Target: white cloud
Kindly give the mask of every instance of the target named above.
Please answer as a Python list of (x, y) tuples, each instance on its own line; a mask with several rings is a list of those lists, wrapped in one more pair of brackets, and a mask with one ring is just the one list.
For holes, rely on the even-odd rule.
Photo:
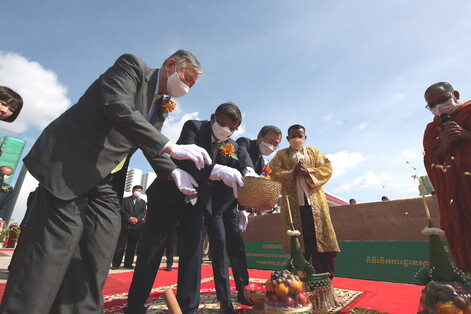
[(373, 171), (367, 171), (367, 172), (353, 180), (353, 183), (346, 183), (339, 186), (334, 190), (339, 192), (346, 191), (351, 191), (355, 189), (362, 189), (375, 186), (380, 187), (386, 187), (385, 182), (392, 178), (382, 171), (379, 175), (374, 173)]
[(349, 170), (354, 168), (360, 163), (366, 159), (361, 153), (353, 152), (342, 151), (332, 154), (327, 154), (326, 157), (331, 161), (333, 169), (333, 178), (341, 176)]
[(361, 123), (354, 128), (361, 130), (364, 129), (368, 126), (368, 122), (363, 122)]
[(162, 128), (162, 133), (169, 138), (172, 142), (176, 142), (180, 136), (181, 131), (184, 123), (189, 120), (199, 120), (198, 112), (193, 112), (191, 113), (187, 113), (180, 116), (173, 114), (174, 115), (169, 115), (164, 124)]
[(44, 68), (41, 64), (28, 60), (19, 54), (8, 52), (0, 51), (0, 80), (1, 84), (11, 88), (20, 94), (25, 102), (22, 111), (16, 121), (8, 126), (9, 130), (15, 133), (21, 133), (27, 131), (29, 127), (33, 126), (41, 130), (70, 106), (71, 102), (66, 96), (67, 90), (58, 80), (57, 75), (53, 72)]
[(335, 124), (341, 125), (342, 123), (342, 121), (336, 117), (337, 116), (333, 114), (329, 114), (323, 117), (324, 121), (329, 122)]

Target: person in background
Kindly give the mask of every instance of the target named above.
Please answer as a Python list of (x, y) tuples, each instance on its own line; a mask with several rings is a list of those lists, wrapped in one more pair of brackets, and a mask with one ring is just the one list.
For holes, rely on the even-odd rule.
[(350, 199), (349, 202), (350, 205), (354, 205), (357, 204), (356, 200), (354, 199)]
[(0, 166), (0, 175), (2, 178), (1, 188), (0, 195), (0, 219), (5, 220), (6, 220), (10, 217), (6, 217), (9, 215), (8, 211), (9, 207), (13, 194), (14, 188), (10, 185), (5, 183), (3, 180), (8, 178), (12, 174), (13, 170), (11, 167), (7, 166)]
[(157, 175), (168, 180), (182, 193), (196, 194), (193, 177), (178, 168), (166, 154), (178, 159), (190, 159), (199, 168), (211, 160), (206, 151), (195, 145), (175, 145), (160, 131), (166, 118), (176, 105), (171, 98), (183, 97), (202, 75), (201, 65), (194, 55), (187, 51), (178, 50), (163, 62), (161, 69), (151, 68), (135, 55), (124, 54), (89, 87), (76, 103), (46, 127), (24, 159), (25, 168), (39, 181), (39, 187), (32, 204), (31, 223), (26, 229), (18, 248), (4, 292), (0, 313), (103, 313), (103, 303), (102, 290), (109, 271), (121, 227), (120, 202), (124, 188), (127, 165), (133, 153), (140, 148)]
[(386, 196), (382, 196), (381, 199), (382, 202), (388, 202), (389, 200), (390, 199)]
[[(335, 275), (336, 255), (340, 251), (335, 232), (331, 221), (330, 212), (324, 191), (323, 186), (332, 177), (332, 166), (328, 158), (321, 154), (318, 149), (304, 146), (306, 137), (305, 129), (302, 125), (296, 124), (289, 127), (287, 139), (290, 144), (289, 148), (278, 151), (269, 164), (272, 171), (271, 178), (282, 183), (282, 194), (288, 195), (295, 229), (301, 231), (300, 241), (304, 250), (304, 256), (307, 261), (311, 261), (317, 273), (329, 272), (331, 280)], [(289, 214), (287, 208), (286, 197), (281, 198), (281, 211), (282, 227), (284, 231), (283, 246), (284, 251), (290, 251), (290, 241), (285, 233), (288, 229)], [(332, 291), (337, 305), (341, 305), (343, 301)]]
[[(246, 230), (248, 222), (248, 217), (249, 213), (245, 207), (238, 205), (239, 213), (236, 208), (224, 212), (223, 218), (226, 234), (227, 250), (236, 285), (237, 293), (237, 300), (241, 303), (246, 304), (250, 304), (245, 298), (243, 290), (249, 284), (249, 279), (244, 242), (241, 233)], [(242, 167), (242, 174), (245, 176), (251, 176), (258, 177), (263, 171), (267, 164), (263, 156), (270, 156), (278, 147), (282, 138), (282, 132), (278, 127), (271, 125), (267, 125), (262, 127), (255, 140), (252, 140), (246, 137), (239, 137), (236, 142), (239, 146), (237, 154)]]
[(434, 116), (433, 121), (426, 126), (423, 139), (424, 153), (424, 162), (427, 173), (435, 192), (440, 212), (440, 226), (445, 232), (446, 239), (456, 267), (465, 272), (471, 272), (471, 177), (471, 101), (460, 103), (460, 93), (447, 82), (440, 82), (432, 85), (427, 88), (424, 95), (426, 106)]
[(10, 88), (4, 86), (0, 86), (0, 120), (7, 122), (14, 122), (20, 113), (23, 106), (23, 100), (21, 96)]
[(133, 269), (133, 263), (140, 232), (143, 224), (142, 222), (146, 213), (146, 202), (140, 198), (143, 189), (141, 185), (135, 185), (132, 189), (132, 195), (123, 199), (121, 203), (121, 231), (118, 240), (116, 250), (113, 257), (111, 269), (117, 269), (120, 267), (124, 253), (125, 252), (124, 268)]

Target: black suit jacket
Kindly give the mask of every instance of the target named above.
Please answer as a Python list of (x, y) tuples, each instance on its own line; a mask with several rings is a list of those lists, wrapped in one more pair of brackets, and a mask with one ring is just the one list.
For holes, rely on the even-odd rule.
[[(135, 203), (131, 195), (130, 197), (126, 197), (122, 199), (121, 206), (122, 228), (125, 229), (131, 229), (136, 230), (140, 229), (142, 225), (142, 221), (145, 215), (147, 207), (145, 201), (141, 199), (137, 199)], [(127, 220), (131, 217), (136, 217), (140, 221), (136, 224), (132, 224)]]
[(0, 192), (0, 217), (4, 220), (6, 219), (8, 208), (12, 198), (13, 194), (13, 187), (7, 184), (3, 183), (2, 184), (1, 186), (2, 188)]
[[(46, 127), (24, 160), (27, 169), (47, 190), (60, 199), (69, 200), (84, 194), (104, 178), (135, 148), (141, 148), (156, 173), (160, 176), (167, 177), (176, 167), (169, 158), (159, 155), (168, 140), (160, 131), (167, 114), (163, 112), (161, 105), (157, 102), (157, 107), (150, 123), (146, 120), (152, 102), (156, 86), (158, 71), (147, 66), (143, 61), (132, 55), (127, 54), (122, 56), (88, 88), (79, 101)], [(124, 175), (122, 175), (122, 184), (124, 187)]]
[(246, 167), (248, 166), (253, 168), (257, 174), (261, 174), (264, 166), (267, 165), (262, 155), (259, 156), (259, 149), (256, 140), (251, 140), (245, 137), (241, 137), (236, 140), (239, 147), (238, 152), (238, 157), (242, 167)]
[[(211, 121), (189, 120), (183, 126), (180, 137), (176, 144), (195, 144), (205, 149), (210, 155), (213, 161), (211, 165), (206, 164), (203, 169), (198, 170), (192, 161), (188, 160), (174, 160), (178, 167), (188, 172), (197, 181), (199, 186), (196, 189), (198, 193), (198, 201), (195, 206), (202, 206), (204, 210), (211, 214), (218, 213), (235, 206), (236, 202), (233, 193), (232, 188), (227, 186), (221, 181), (208, 180), (215, 164), (224, 165), (241, 170), (239, 160), (232, 157), (224, 157), (218, 153), (214, 154), (211, 150)], [(178, 200), (182, 200), (186, 197), (176, 188), (174, 183), (168, 181), (166, 178), (158, 177), (154, 182), (155, 186), (147, 190), (148, 196), (157, 199), (152, 203), (158, 206), (166, 207)], [(234, 141), (230, 139), (221, 144), (230, 143), (234, 145), (237, 154), (238, 144)]]

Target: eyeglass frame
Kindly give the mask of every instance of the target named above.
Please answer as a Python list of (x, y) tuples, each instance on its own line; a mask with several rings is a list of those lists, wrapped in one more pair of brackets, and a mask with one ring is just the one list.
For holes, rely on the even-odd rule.
[(432, 104), (428, 103), (425, 107), (426, 109), (430, 110), (434, 108), (438, 105), (446, 103), (449, 100), (454, 96), (452, 95), (454, 94), (450, 93), (445, 96), (441, 97), (440, 98), (436, 104)]
[(228, 127), (231, 132), (233, 133), (237, 131), (238, 129), (238, 127), (234, 128), (230, 126), (226, 123), (220, 118), (216, 115), (215, 114), (215, 119), (218, 124), (222, 127), (225, 128), (223, 127)]

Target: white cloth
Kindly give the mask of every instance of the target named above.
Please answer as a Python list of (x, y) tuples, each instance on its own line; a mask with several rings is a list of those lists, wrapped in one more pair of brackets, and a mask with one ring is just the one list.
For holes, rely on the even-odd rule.
[(238, 212), (239, 224), (239, 230), (242, 232), (244, 232), (246, 229), (248, 225), (248, 218), (249, 214), (247, 211), (243, 210), (239, 210)]

